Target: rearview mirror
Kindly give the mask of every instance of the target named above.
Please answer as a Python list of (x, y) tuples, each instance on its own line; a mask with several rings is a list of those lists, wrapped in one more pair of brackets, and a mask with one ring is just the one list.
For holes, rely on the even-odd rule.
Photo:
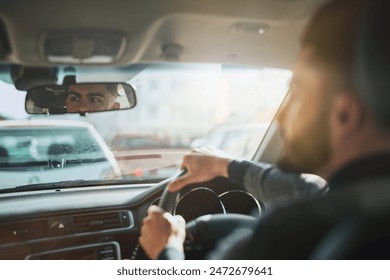
[(90, 112), (96, 112), (117, 110), (130, 109), (136, 105), (136, 96), (133, 87), (125, 83), (77, 83), (79, 84), (61, 85), (47, 85), (34, 87), (28, 90), (25, 101), (25, 108), (27, 113), (32, 114), (54, 114), (77, 113), (83, 115)]

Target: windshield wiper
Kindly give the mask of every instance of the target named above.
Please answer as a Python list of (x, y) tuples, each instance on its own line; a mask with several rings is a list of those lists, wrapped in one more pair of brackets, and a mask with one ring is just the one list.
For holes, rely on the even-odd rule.
[[(81, 179), (77, 180), (73, 180), (54, 182), (41, 183), (24, 185), (19, 186), (11, 188), (0, 189), (0, 193), (7, 193), (28, 191), (45, 190), (50, 190), (80, 187), (106, 186), (111, 185), (117, 185), (138, 183), (147, 184), (152, 184), (160, 182), (162, 180), (166, 179), (166, 177), (156, 176), (151, 177), (147, 178), (140, 178), (128, 175), (124, 175), (124, 179), (100, 180), (83, 180)], [(167, 165), (148, 171), (155, 171), (160, 170), (166, 168), (171, 168), (177, 165)]]
[(117, 179), (115, 180), (77, 180), (65, 181), (53, 182), (34, 184), (24, 185), (18, 186), (14, 188), (9, 188), (1, 190), (0, 189), (0, 193), (10, 192), (14, 192), (30, 190), (34, 191), (39, 190), (61, 189), (77, 187), (100, 186), (112, 185), (116, 185), (134, 182), (136, 180)]

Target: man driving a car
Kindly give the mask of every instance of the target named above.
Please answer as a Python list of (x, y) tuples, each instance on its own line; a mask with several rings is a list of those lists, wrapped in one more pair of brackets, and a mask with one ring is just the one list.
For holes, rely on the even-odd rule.
[(120, 109), (120, 103), (116, 101), (118, 96), (117, 91), (117, 85), (94, 84), (86, 85), (70, 85), (68, 89), (68, 94), (65, 103), (68, 112), (73, 113), (81, 113), (101, 111), (112, 110), (116, 110)]
[[(341, 0), (330, 2), (318, 11), (304, 32), (301, 44), (301, 49), (294, 66), (292, 79), (288, 96), (277, 116), (279, 131), (284, 142), (285, 152), (278, 165), (282, 170), (300, 173), (314, 173), (326, 179), (329, 183), (329, 194), (325, 197), (309, 201), (276, 211), (261, 219), (255, 231), (245, 244), (243, 254), (234, 258), (302, 259), (310, 257), (317, 243), (335, 226), (346, 218), (375, 208), (377, 210), (383, 204), (388, 206), (388, 202), (379, 200), (388, 195), (380, 188), (376, 189), (377, 180), (389, 183), (390, 165), (390, 139), (389, 124), (380, 121), (374, 111), (368, 107), (354, 82), (353, 67), (354, 52), (359, 25), (364, 9), (365, 1)], [(248, 184), (248, 179), (257, 169), (255, 163), (199, 152), (194, 152), (184, 157), (182, 167), (188, 172), (174, 181), (168, 186), (170, 191), (177, 191), (188, 184), (207, 181), (221, 175), (253, 192), (258, 186)], [(185, 223), (182, 217), (171, 215), (152, 205), (141, 229), (140, 244), (151, 259), (184, 259), (183, 246), (185, 235)], [(213, 254), (213, 258), (224, 258), (223, 254)], [(366, 199), (367, 195), (372, 195), (371, 199)]]

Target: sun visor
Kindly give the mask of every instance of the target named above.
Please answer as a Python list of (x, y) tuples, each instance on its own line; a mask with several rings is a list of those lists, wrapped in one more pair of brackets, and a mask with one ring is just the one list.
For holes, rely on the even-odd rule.
[(10, 48), (9, 39), (4, 25), (2, 21), (0, 19), (0, 60), (4, 60), (10, 53)]
[(58, 68), (31, 67), (27, 67), (16, 65), (11, 65), (11, 77), (16, 89), (21, 90), (27, 90), (35, 86), (43, 85), (48, 84), (57, 84)]

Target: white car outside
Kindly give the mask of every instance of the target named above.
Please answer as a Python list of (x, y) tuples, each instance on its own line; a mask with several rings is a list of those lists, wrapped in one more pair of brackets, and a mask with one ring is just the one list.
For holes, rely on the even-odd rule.
[(94, 127), (90, 124), (78, 121), (50, 120), (0, 121), (0, 189), (20, 186), (30, 184), (77, 180), (81, 177), (85, 180), (97, 180), (107, 178), (117, 178), (121, 176), (119, 167), (112, 153)]

